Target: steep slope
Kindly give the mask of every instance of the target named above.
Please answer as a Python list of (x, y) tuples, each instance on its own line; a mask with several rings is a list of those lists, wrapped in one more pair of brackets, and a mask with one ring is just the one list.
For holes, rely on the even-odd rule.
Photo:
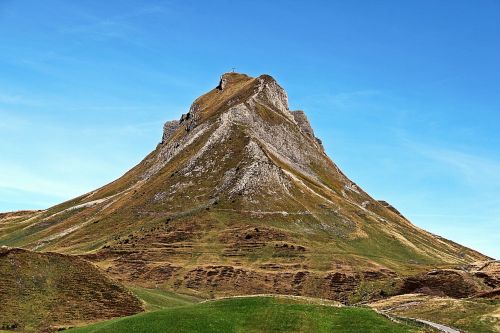
[(61, 326), (79, 324), (135, 314), (143, 310), (140, 301), (124, 288), (107, 278), (96, 268), (91, 264), (79, 258), (55, 253), (39, 253), (18, 249), (0, 248), (0, 329), (14, 329), (26, 332), (54, 330)]
[(165, 287), (220, 294), (271, 292), (302, 294), (347, 300), (357, 291), (359, 298), (375, 292), (389, 292), (396, 288), (395, 284), (379, 283), (399, 275), (423, 271), (433, 267), (445, 267), (489, 259), (479, 253), (415, 227), (389, 204), (375, 200), (345, 176), (325, 153), (303, 111), (289, 111), (286, 93), (271, 76), (265, 75), (255, 78), (236, 73), (225, 73), (217, 87), (195, 100), (188, 112), (178, 121), (166, 122), (161, 143), (139, 164), (117, 180), (97, 190), (44, 211), (10, 215), (0, 220), (0, 244), (75, 254), (85, 254), (112, 274), (131, 283), (144, 285), (161, 284)]

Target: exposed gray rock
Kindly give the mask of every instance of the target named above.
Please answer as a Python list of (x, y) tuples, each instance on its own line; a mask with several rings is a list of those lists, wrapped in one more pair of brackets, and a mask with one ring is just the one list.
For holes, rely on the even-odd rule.
[(314, 137), (314, 132), (306, 115), (304, 111), (300, 110), (295, 110), (297, 111), (292, 111), (292, 114), (295, 120), (303, 132), (311, 137)]
[(191, 105), (189, 112), (188, 113), (181, 116), (180, 123), (184, 125), (186, 131), (189, 132), (195, 128), (197, 126), (201, 110), (200, 106), (195, 102)]
[(187, 114), (182, 114), (180, 120), (176, 120), (168, 121), (164, 124), (163, 130), (163, 134), (161, 144), (166, 143), (175, 131), (182, 125), (188, 133), (190, 131), (197, 125), (197, 121), (199, 117), (200, 108), (197, 103), (193, 103), (190, 108)]
[(155, 174), (159, 171), (174, 157), (180, 152), (184, 149), (189, 146), (197, 139), (207, 131), (211, 126), (211, 124), (202, 124), (196, 127), (193, 131), (191, 131), (189, 136), (183, 136), (176, 140), (165, 141), (161, 148), (159, 152), (156, 156), (152, 157), (153, 160), (151, 165), (148, 169), (142, 176), (142, 180), (145, 180)]
[[(324, 156), (323, 149), (314, 136), (314, 132), (304, 112), (300, 111), (291, 112), (288, 108), (288, 98), (284, 89), (269, 75), (261, 75), (257, 80), (253, 94), (242, 100), (231, 99), (226, 111), (209, 121), (200, 122), (199, 118), (204, 110), (195, 101), (187, 113), (177, 122), (169, 122), (164, 134), (164, 144), (156, 160), (147, 172), (148, 177), (159, 171), (172, 158), (203, 135), (208, 134), (204, 143), (185, 163), (180, 172), (187, 177), (196, 177), (200, 174), (218, 173), (221, 162), (224, 157), (211, 156), (218, 146), (228, 146), (228, 140), (243, 128), (251, 140), (245, 148), (247, 159), (250, 163), (240, 168), (238, 172), (234, 170), (225, 173), (223, 179), (215, 189), (213, 195), (223, 191), (231, 195), (245, 193), (245, 197), (250, 200), (254, 194), (272, 190), (287, 196), (292, 179), (303, 187), (308, 185), (292, 174), (298, 174), (320, 181), (315, 169), (311, 168), (313, 164), (316, 168), (325, 169), (332, 167)], [(263, 107), (269, 112), (274, 112), (282, 121), (268, 122), (257, 110)], [(188, 133), (179, 136), (174, 140), (168, 141), (169, 135), (179, 127), (183, 127)], [(227, 84), (231, 84), (231, 74), (224, 74), (219, 85), (221, 89), (227, 88)], [(337, 175), (339, 182), (347, 184), (348, 180), (339, 171)], [(275, 163), (281, 163), (289, 167), (290, 171), (281, 170)], [(231, 156), (228, 149), (226, 155)]]
[(174, 132), (179, 128), (180, 124), (180, 122), (176, 120), (171, 120), (173, 121), (168, 121), (164, 124), (163, 129), (163, 134), (161, 143), (163, 144), (163, 143), (167, 142)]
[(316, 137), (313, 129), (304, 111), (300, 110), (296, 110), (291, 112), (294, 118), (302, 132), (308, 136), (321, 146), (323, 150), (322, 141)]
[(261, 75), (258, 79), (259, 83), (258, 89), (256, 93), (253, 97), (254, 100), (270, 107), (273, 109), (279, 111), (283, 115), (289, 120), (293, 122), (294, 121), (293, 116), (290, 111), (288, 105), (288, 97), (286, 92), (271, 76), (267, 75)]
[(225, 89), (227, 82), (227, 78), (223, 75), (225, 74), (221, 75), (219, 83), (217, 87), (216, 88), (222, 91)]

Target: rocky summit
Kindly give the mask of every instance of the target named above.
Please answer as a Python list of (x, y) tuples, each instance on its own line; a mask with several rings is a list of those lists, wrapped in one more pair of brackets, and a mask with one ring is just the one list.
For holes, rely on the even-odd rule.
[[(161, 141), (145, 159), (117, 180), (92, 192), (43, 211), (10, 213), (0, 216), (0, 244), (32, 250), (78, 255), (92, 261), (109, 275), (129, 285), (163, 288), (203, 296), (269, 293), (304, 295), (339, 300), (347, 303), (397, 293), (404, 289), (421, 289), (427, 285), (424, 279), (432, 269), (452, 269), (491, 259), (477, 252), (416, 227), (387, 202), (373, 199), (345, 175), (326, 154), (304, 111), (289, 110), (287, 92), (268, 74), (254, 78), (240, 73), (225, 73), (214, 88), (194, 101), (188, 111), (180, 119), (166, 122)], [(494, 288), (475, 281), (463, 291), (486, 292)], [(405, 279), (409, 275), (419, 276), (411, 280)]]

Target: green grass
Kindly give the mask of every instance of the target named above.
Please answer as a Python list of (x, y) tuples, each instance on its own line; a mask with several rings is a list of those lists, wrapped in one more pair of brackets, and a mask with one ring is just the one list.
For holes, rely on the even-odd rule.
[(167, 291), (164, 291), (160, 289), (149, 289), (137, 287), (130, 287), (129, 289), (140, 299), (144, 302), (146, 311), (153, 311), (168, 308), (183, 306), (189, 305), (197, 303), (201, 301), (201, 299), (192, 296), (182, 295)]
[(388, 333), (419, 332), (419, 328), (405, 324), (397, 324), (369, 309), (344, 307), (337, 307), (309, 304), (285, 298), (261, 297), (245, 297), (220, 300), (166, 309), (113, 320), (69, 330), (70, 333), (151, 332), (195, 333), (200, 332), (207, 333), (216, 332), (233, 333), (278, 332), (310, 332), (319, 333), (323, 332), (348, 333), (357, 332), (361, 333), (380, 332)]

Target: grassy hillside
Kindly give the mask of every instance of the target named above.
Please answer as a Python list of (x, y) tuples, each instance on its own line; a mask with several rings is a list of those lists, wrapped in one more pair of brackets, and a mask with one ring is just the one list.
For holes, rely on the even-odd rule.
[(70, 330), (67, 333), (146, 332), (173, 332), (180, 333), (187, 332), (191, 333), (200, 332), (207, 333), (214, 332), (223, 332), (227, 333), (236, 332), (315, 332), (358, 333), (383, 332), (387, 333), (422, 332), (422, 328), (395, 323), (368, 309), (327, 306), (315, 304), (308, 304), (300, 301), (284, 298), (262, 297), (246, 297), (220, 300), (152, 312), (119, 319)]
[(394, 315), (424, 319), (443, 324), (452, 327), (463, 330), (469, 333), (500, 333), (500, 299), (456, 299), (444, 297), (429, 296), (413, 294), (392, 297), (388, 299), (379, 301), (371, 304), (372, 307), (381, 310), (385, 310)]
[(165, 291), (160, 289), (150, 289), (138, 287), (130, 287), (129, 289), (141, 300), (143, 301), (146, 311), (153, 311), (162, 309), (189, 305), (197, 303), (203, 300), (196, 297), (178, 294), (169, 291)]
[(122, 286), (109, 279), (90, 263), (79, 258), (53, 253), (39, 253), (16, 249), (0, 248), (0, 329), (15, 329), (19, 331), (43, 331), (62, 326), (79, 324), (97, 320), (101, 320), (130, 315), (142, 311), (141, 302)]

